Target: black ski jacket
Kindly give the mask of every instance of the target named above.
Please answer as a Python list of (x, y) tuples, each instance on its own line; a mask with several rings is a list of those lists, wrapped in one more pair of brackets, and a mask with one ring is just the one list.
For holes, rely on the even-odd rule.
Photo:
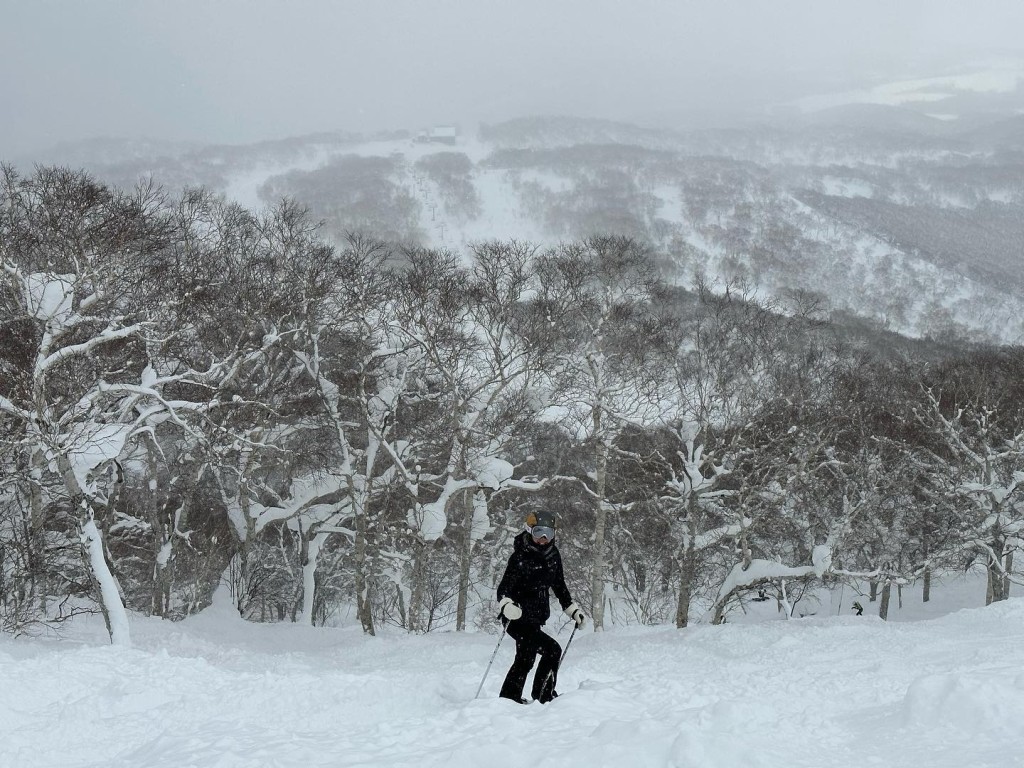
[(557, 547), (553, 542), (545, 546), (536, 544), (527, 530), (515, 537), (513, 551), (497, 589), (498, 600), (509, 597), (522, 608), (523, 614), (520, 621), (542, 625), (550, 617), (549, 588), (553, 590), (564, 611), (573, 601), (565, 583), (561, 557)]

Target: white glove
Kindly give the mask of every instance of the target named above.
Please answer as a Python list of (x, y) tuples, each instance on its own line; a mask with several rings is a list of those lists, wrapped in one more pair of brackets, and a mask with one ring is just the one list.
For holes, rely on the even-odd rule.
[(586, 618), (578, 604), (574, 602), (563, 611), (570, 619), (574, 621), (577, 629), (583, 628)]
[(522, 610), (510, 597), (504, 597), (498, 604), (499, 610), (501, 615), (510, 620), (514, 620), (519, 619), (522, 615)]

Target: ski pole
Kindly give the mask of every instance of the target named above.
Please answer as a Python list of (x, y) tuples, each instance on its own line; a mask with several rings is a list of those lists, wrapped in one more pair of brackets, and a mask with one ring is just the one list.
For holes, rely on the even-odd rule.
[(566, 655), (573, 638), (576, 633), (578, 626), (574, 626), (571, 634), (569, 640), (568, 640), (560, 658), (559, 667), (560, 667)]
[(491, 656), (483, 677), (476, 693), (474, 699), (478, 698), (487, 676), (502, 642), (507, 630), (507, 625), (505, 625), (498, 642)]
[(566, 645), (561, 654), (558, 667), (548, 672), (543, 688), (549, 687), (553, 688), (554, 679), (556, 670), (560, 669), (573, 638), (578, 628), (574, 626)]

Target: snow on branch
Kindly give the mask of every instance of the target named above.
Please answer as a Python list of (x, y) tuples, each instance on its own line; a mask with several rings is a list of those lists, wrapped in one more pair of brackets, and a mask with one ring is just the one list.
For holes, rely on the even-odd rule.
[(59, 349), (46, 357), (35, 367), (37, 376), (64, 360), (75, 356), (84, 355), (102, 345), (138, 334), (148, 323), (137, 323), (117, 329), (107, 328), (102, 332), (84, 342)]
[(742, 561), (736, 564), (720, 587), (717, 598), (711, 608), (712, 612), (719, 613), (731, 595), (736, 591), (784, 579), (798, 579), (821, 578), (832, 569), (832, 543), (826, 543), (815, 547), (812, 553), (812, 566), (786, 566), (779, 562), (753, 558), (747, 566)]
[(31, 422), (33, 418), (32, 413), (21, 408), (16, 405), (7, 398), (0, 396), (0, 410), (27, 422)]

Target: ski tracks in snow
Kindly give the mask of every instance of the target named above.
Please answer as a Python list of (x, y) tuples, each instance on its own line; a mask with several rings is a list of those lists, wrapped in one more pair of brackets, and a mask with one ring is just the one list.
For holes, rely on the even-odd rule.
[(133, 618), (134, 649), (104, 647), (98, 634), (61, 641), (0, 639), (0, 765), (22, 768), (196, 768), (358, 766), (471, 768), (605, 766), (688, 768), (863, 768), (870, 766), (949, 768), (1024, 765), (1020, 723), (1024, 721), (1024, 669), (1017, 660), (1024, 643), (1024, 599), (957, 613), (934, 620), (891, 624), (864, 616), (686, 628), (630, 627), (576, 637), (559, 678), (560, 697), (548, 705), (521, 706), (495, 697), (515, 648), (507, 640), (500, 649), (479, 700), (472, 700), (496, 641), (493, 635), (442, 633), (414, 637), (391, 631), (370, 639), (354, 628), (327, 630), (283, 625), (254, 625), (214, 615), (178, 624)]

